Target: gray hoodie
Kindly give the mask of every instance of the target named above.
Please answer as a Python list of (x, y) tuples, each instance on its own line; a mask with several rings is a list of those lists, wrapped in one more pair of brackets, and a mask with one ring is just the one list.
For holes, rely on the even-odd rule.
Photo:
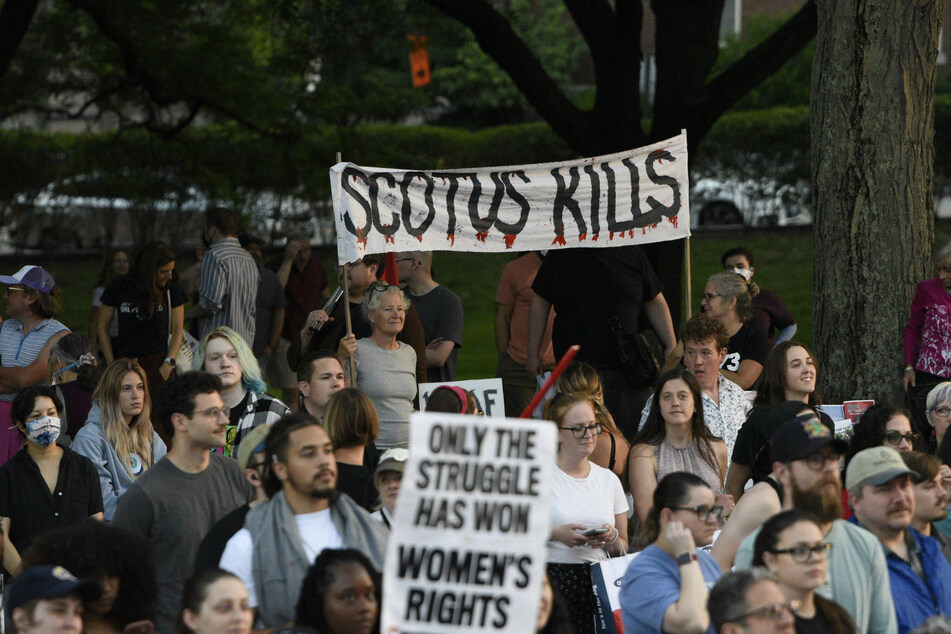
[[(98, 402), (93, 402), (85, 424), (76, 435), (71, 446), (72, 450), (90, 459), (97, 469), (100, 479), (104, 508), (104, 519), (112, 521), (119, 497), (125, 492), (134, 479), (123, 465), (114, 448), (105, 436), (99, 422), (102, 411)], [(153, 465), (166, 455), (166, 446), (157, 433), (153, 431)]]

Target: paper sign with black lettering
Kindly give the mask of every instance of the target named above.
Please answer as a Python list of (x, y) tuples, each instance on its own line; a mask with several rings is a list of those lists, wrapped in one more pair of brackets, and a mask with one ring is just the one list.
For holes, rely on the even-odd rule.
[(555, 466), (556, 425), (537, 421), (435, 413), (417, 413), (412, 415), (410, 446), (384, 566), (382, 633), (412, 634), (487, 631), (523, 634), (534, 631), (542, 579), (546, 564), (545, 544), (550, 532), (551, 483)]
[(330, 169), (339, 263), (352, 262), (368, 254), (405, 251), (434, 251), (503, 252), (585, 247), (610, 247), (672, 240), (690, 236), (687, 134), (682, 134), (649, 146), (615, 154), (554, 163), (431, 171), (367, 167), (341, 162)]
[(471, 391), (475, 396), (479, 410), (487, 416), (504, 416), (505, 411), (501, 378), (492, 378), (458, 381), (443, 383), (425, 383), (419, 385), (420, 405), (421, 409), (425, 410), (428, 399), (433, 390), (441, 386), (452, 386)]

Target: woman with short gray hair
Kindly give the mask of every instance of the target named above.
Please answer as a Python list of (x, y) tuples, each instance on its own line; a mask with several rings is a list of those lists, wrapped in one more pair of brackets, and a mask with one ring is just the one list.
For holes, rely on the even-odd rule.
[(397, 340), (397, 336), (403, 329), (405, 322), (405, 313), (410, 304), (402, 290), (383, 281), (376, 281), (369, 286), (364, 294), (363, 310), (371, 326), (371, 336), (357, 340), (354, 355), (357, 370), (355, 383), (350, 376), (350, 363), (345, 364), (345, 373), (350, 379), (350, 386), (357, 388), (371, 399), (379, 415), (379, 434), (374, 445), (381, 451), (394, 446), (407, 446), (409, 438), (409, 418), (414, 409), (414, 400), (417, 394), (416, 371), (416, 353), (410, 345)]
[(935, 385), (951, 379), (951, 241), (936, 250), (934, 259), (938, 276), (918, 284), (911, 308), (909, 319), (904, 331), (904, 370), (902, 382), (911, 406), (913, 426), (926, 438), (931, 438), (929, 428), (930, 412), (926, 418), (926, 397)]

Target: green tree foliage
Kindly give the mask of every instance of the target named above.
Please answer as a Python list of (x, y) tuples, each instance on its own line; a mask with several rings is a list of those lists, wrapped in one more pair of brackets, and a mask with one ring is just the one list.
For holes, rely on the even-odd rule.
[[(776, 107), (808, 106), (809, 100), (814, 43), (810, 42), (773, 74), (752, 89), (735, 104), (733, 111), (760, 110)], [(732, 35), (728, 37), (711, 71), (711, 76), (716, 76), (764, 41), (790, 18), (791, 14), (783, 16), (755, 16), (745, 22), (740, 36)]]

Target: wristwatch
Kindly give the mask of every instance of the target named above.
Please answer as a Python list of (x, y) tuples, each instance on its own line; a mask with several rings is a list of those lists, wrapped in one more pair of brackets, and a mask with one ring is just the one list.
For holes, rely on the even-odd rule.
[(676, 557), (676, 561), (679, 567), (680, 566), (686, 565), (698, 560), (698, 558), (695, 552), (690, 552), (688, 553), (684, 553)]
[(171, 357), (169, 357), (164, 360), (164, 362), (173, 368), (176, 366), (176, 362), (175, 358)]

